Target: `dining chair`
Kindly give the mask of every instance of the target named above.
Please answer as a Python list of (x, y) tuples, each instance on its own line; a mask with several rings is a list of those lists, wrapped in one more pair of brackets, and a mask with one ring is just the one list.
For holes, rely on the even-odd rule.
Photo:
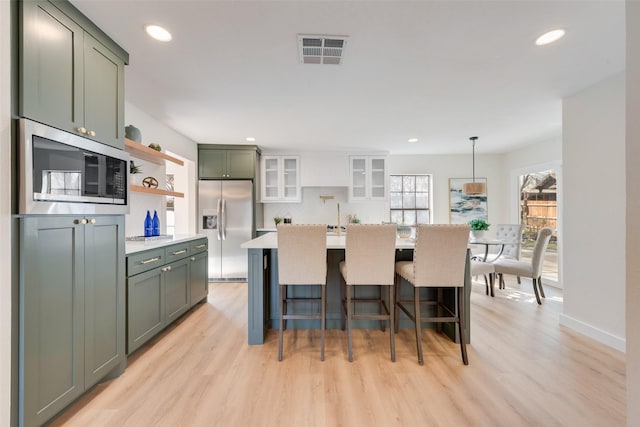
[[(518, 243), (504, 245), (501, 256), (507, 259), (512, 259), (519, 260), (521, 255), (521, 247), (522, 235), (524, 228), (524, 224), (498, 224), (494, 227), (496, 239), (501, 240), (517, 242)], [(519, 285), (521, 283), (520, 276), (517, 276), (517, 281)], [(498, 286), (502, 288), (502, 284)]]
[(470, 276), (476, 276), (483, 275), (485, 280), (486, 294), (489, 295), (489, 292), (492, 297), (496, 296), (494, 293), (495, 273), (495, 268), (493, 264), (489, 262), (484, 262), (473, 258), (470, 262)]
[[(282, 361), (283, 347), (283, 332), (286, 320), (291, 319), (321, 319), (321, 360), (324, 360), (325, 337), (326, 301), (326, 288), (327, 266), (326, 225), (280, 224), (277, 229), (278, 269), (279, 291), (279, 321), (278, 360)], [(311, 286), (320, 286), (321, 297), (296, 297), (287, 295), (288, 287)], [(289, 305), (295, 303), (310, 303), (320, 303), (320, 313), (302, 313), (298, 311), (289, 314)]]
[[(458, 324), (458, 328), (463, 364), (468, 365), (465, 337), (464, 289), (467, 248), (470, 227), (466, 225), (429, 225), (419, 224), (417, 228), (415, 246), (412, 261), (401, 261), (396, 263), (396, 302), (394, 323), (397, 331), (399, 322), (398, 316), (400, 308), (414, 324), (419, 365), (424, 364), (421, 340), (421, 322), (443, 323), (448, 322), (454, 322)], [(452, 310), (442, 304), (439, 299), (422, 301), (419, 296), (421, 288), (454, 288), (456, 307)], [(403, 278), (413, 286), (413, 300), (401, 300), (401, 286)], [(421, 313), (421, 304), (436, 305), (436, 315), (424, 317)], [(413, 310), (408, 306), (413, 301)], [(445, 311), (449, 316), (441, 316)]]
[[(345, 260), (340, 262), (342, 306), (341, 315), (343, 331), (346, 317), (348, 340), (348, 353), (349, 361), (353, 362), (352, 345), (352, 319), (381, 320), (383, 331), (385, 321), (389, 321), (391, 361), (395, 363), (395, 331), (393, 313), (394, 302), (395, 266), (395, 248), (397, 228), (395, 224), (373, 224), (361, 225), (349, 224), (346, 229), (345, 252)], [(378, 298), (355, 297), (356, 287), (372, 285), (379, 286)], [(379, 308), (378, 313), (362, 312), (356, 314), (356, 304), (360, 306), (372, 303), (377, 304)], [(384, 299), (382, 290), (385, 286), (388, 290), (388, 306)]]
[(544, 255), (551, 237), (554, 231), (553, 228), (546, 227), (539, 230), (534, 246), (531, 261), (524, 261), (505, 258), (500, 258), (493, 262), (498, 279), (499, 277), (500, 288), (504, 289), (504, 274), (509, 274), (531, 278), (533, 282), (533, 288), (536, 298), (538, 304), (541, 304), (540, 296), (545, 297), (541, 276), (544, 259)]

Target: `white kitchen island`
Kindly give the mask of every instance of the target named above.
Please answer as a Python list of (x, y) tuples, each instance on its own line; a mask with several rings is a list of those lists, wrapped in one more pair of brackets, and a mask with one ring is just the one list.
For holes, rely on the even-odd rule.
[[(271, 232), (244, 243), (240, 246), (248, 250), (248, 344), (263, 344), (267, 329), (278, 329), (278, 294), (279, 290), (277, 262), (277, 232)], [(326, 325), (327, 329), (340, 328), (340, 274), (338, 266), (340, 261), (344, 260), (345, 236), (327, 235), (327, 294)], [(468, 344), (470, 340), (470, 300), (471, 281), (469, 271), (469, 256), (467, 262), (465, 273), (465, 285), (464, 300), (466, 316), (465, 323)], [(396, 260), (412, 260), (414, 244), (410, 239), (396, 239)], [(318, 321), (300, 320), (296, 321), (289, 320), (286, 328), (319, 328)], [(441, 290), (439, 296), (448, 307), (455, 311), (454, 294), (453, 290)], [(442, 330), (457, 343), (457, 329), (454, 324), (444, 324)], [(379, 328), (379, 321), (362, 321), (354, 322), (354, 327), (369, 328)], [(402, 279), (402, 298), (411, 298), (413, 287)], [(293, 292), (301, 292), (295, 296), (316, 296), (313, 292), (318, 291), (307, 287), (301, 287)], [(413, 328), (413, 324), (400, 312), (400, 327), (405, 328), (409, 327)], [(374, 287), (358, 286), (358, 292), (378, 292)], [(435, 295), (436, 289), (422, 289), (421, 291)]]

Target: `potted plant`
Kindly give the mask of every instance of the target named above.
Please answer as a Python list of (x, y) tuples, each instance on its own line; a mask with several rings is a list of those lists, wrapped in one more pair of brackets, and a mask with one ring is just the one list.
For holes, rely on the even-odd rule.
[(485, 232), (489, 229), (490, 224), (483, 219), (477, 218), (469, 221), (468, 223), (470, 227), (473, 238), (480, 238), (484, 237)]
[(282, 218), (278, 216), (275, 216), (273, 219), (276, 227), (279, 225), (282, 220)]
[(131, 182), (135, 184), (140, 185), (141, 183), (138, 177), (133, 176), (142, 173), (142, 170), (140, 166), (135, 164), (133, 160), (131, 160), (129, 164), (129, 172), (131, 176)]

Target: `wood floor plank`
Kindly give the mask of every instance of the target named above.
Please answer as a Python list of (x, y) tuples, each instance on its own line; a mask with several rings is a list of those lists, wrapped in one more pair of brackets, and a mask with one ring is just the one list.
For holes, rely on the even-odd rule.
[(624, 426), (626, 422), (625, 355), (559, 325), (558, 319), (562, 309), (562, 293), (546, 286), (547, 297), (540, 307), (535, 301), (530, 281), (523, 279), (522, 286), (509, 279), (506, 290), (497, 290), (495, 299), (484, 295), (484, 286), (479, 281), (472, 289), (470, 366), (463, 366), (458, 345), (430, 329), (422, 332), (425, 366), (418, 365), (413, 330), (401, 330), (396, 337), (396, 363), (390, 362), (389, 335), (378, 330), (353, 330), (354, 362), (348, 363), (346, 331), (328, 329), (326, 337), (326, 361), (320, 362), (320, 331), (285, 330), (283, 362), (277, 362), (277, 332), (270, 331), (263, 346), (247, 345), (247, 283), (212, 284), (209, 298), (131, 356), (124, 375), (97, 386), (54, 420), (53, 426), (343, 426)]

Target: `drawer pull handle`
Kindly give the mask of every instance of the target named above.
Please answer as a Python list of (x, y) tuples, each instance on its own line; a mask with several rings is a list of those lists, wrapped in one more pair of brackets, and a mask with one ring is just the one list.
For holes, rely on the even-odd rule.
[(83, 219), (85, 218), (81, 219), (77, 219), (73, 222), (76, 224), (79, 224), (84, 225), (88, 223), (87, 219)]
[(93, 224), (97, 223), (96, 222), (96, 219), (94, 218), (92, 218), (88, 220), (88, 223)]
[(182, 254), (187, 252), (187, 250), (185, 249), (183, 249), (178, 251), (172, 252), (172, 255), (177, 255)]
[(200, 249), (206, 247), (206, 244), (200, 244), (195, 247), (198, 249)]
[(194, 257), (189, 258), (192, 260), (190, 261), (194, 261), (197, 259)]
[(171, 270), (171, 266), (167, 266), (161, 269), (164, 272), (170, 271)]
[(149, 259), (140, 261), (139, 263), (143, 265), (146, 264), (158, 261), (160, 260), (160, 257), (156, 257)]

